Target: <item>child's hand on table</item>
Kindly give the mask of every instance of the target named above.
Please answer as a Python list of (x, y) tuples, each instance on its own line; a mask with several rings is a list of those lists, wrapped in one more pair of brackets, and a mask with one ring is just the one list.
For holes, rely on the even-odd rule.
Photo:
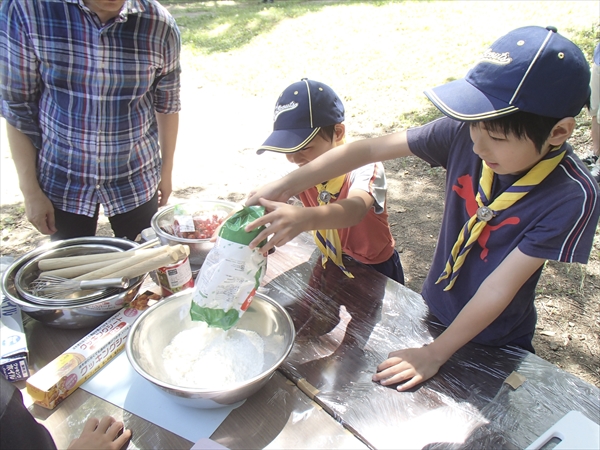
[[(100, 421), (96, 418), (90, 418), (85, 424), (82, 432), (80, 436), (72, 441), (68, 448), (70, 450), (90, 450), (95, 449), (118, 450), (122, 448), (131, 437), (131, 431), (124, 428), (124, 424), (109, 416), (105, 416)], [(122, 430), (123, 432), (119, 435)]]
[(377, 372), (371, 379), (385, 386), (401, 383), (397, 388), (398, 391), (405, 391), (414, 387), (430, 378), (436, 374), (445, 361), (441, 362), (437, 361), (430, 346), (426, 346), (419, 348), (412, 348), (395, 351), (390, 353), (387, 359), (377, 367)]

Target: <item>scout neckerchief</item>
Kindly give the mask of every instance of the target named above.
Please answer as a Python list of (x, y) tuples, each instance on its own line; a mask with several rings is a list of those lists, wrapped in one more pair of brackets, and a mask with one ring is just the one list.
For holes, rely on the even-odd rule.
[(482, 169), (476, 201), (479, 207), (476, 212), (465, 224), (459, 235), (446, 264), (444, 271), (437, 280), (436, 285), (449, 277), (449, 281), (444, 291), (452, 289), (467, 256), (472, 247), (479, 237), (487, 222), (522, 198), (541, 182), (554, 170), (564, 157), (566, 150), (560, 151), (560, 146), (552, 149), (549, 153), (523, 176), (508, 188), (488, 205), (490, 199), (494, 172), (482, 161)]
[[(329, 258), (350, 278), (354, 278), (352, 274), (345, 268), (342, 258), (342, 246), (337, 228), (332, 230), (314, 230), (314, 239), (316, 244), (322, 253), (322, 264), (324, 268)], [(331, 200), (337, 199), (346, 177), (346, 175), (343, 175), (316, 186), (318, 193), (317, 198), (319, 205), (324, 205), (329, 204)]]

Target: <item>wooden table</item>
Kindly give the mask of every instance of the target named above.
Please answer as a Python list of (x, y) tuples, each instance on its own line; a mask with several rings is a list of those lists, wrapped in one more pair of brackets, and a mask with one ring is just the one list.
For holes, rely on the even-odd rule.
[[(392, 350), (429, 343), (443, 328), (428, 317), (428, 310), (421, 296), (364, 265), (350, 261), (346, 265), (356, 278), (348, 279), (331, 262), (323, 271), (317, 250), (309, 234), (303, 234), (269, 256), (267, 273), (261, 291), (286, 307), (294, 320), (297, 336), (292, 352), (267, 385), (227, 417), (210, 438), (229, 448), (394, 448), (524, 448), (570, 410), (578, 410), (598, 424), (600, 413), (600, 394), (598, 389), (532, 354), (515, 348), (495, 348), (469, 344), (455, 354), (436, 376), (409, 392), (402, 393), (370, 381), (376, 367)], [(29, 411), (50, 429), (60, 446), (64, 446), (80, 432), (83, 423), (88, 416), (110, 414), (123, 419), (134, 434), (130, 448), (190, 448), (192, 443), (79, 389), (52, 412), (32, 404)], [(48, 328), (30, 319), (26, 324), (32, 367), (37, 370), (90, 330), (60, 330)], [(515, 390), (503, 381), (514, 371), (525, 377), (525, 383)]]

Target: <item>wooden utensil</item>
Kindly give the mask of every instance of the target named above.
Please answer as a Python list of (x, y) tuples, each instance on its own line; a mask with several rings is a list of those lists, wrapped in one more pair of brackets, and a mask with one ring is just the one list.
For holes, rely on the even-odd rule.
[(133, 253), (127, 258), (118, 261), (96, 270), (81, 275), (72, 279), (77, 280), (87, 280), (120, 277), (124, 277), (133, 278), (166, 265), (172, 264), (189, 255), (189, 246), (180, 244), (173, 246), (164, 245), (156, 249), (156, 254), (153, 253), (149, 259), (147, 253), (137, 254)]
[[(101, 260), (97, 262), (87, 263), (71, 266), (71, 262), (65, 260), (77, 258), (81, 261), (85, 261), (85, 259), (79, 259), (95, 256), (109, 255), (107, 254), (100, 254), (58, 258), (54, 258), (59, 265), (68, 264), (63, 267), (52, 270), (44, 270), (39, 276), (45, 275), (52, 276), (58, 276), (66, 278), (74, 278), (109, 266), (116, 263), (131, 259), (132, 257), (137, 256), (141, 259), (150, 259), (157, 255), (164, 253), (163, 249), (159, 247), (155, 249), (147, 249), (123, 252), (118, 252), (119, 258), (106, 260)], [(41, 260), (38, 264), (38, 268), (42, 262), (47, 260)], [(58, 261), (59, 259), (65, 261)]]
[(159, 239), (154, 239), (130, 250), (123, 252), (114, 252), (100, 253), (88, 255), (72, 256), (42, 259), (38, 263), (38, 267), (40, 271), (47, 271), (90, 264), (98, 262), (103, 262), (105, 267), (109, 263), (115, 262), (122, 259), (128, 258), (133, 254), (135, 255), (144, 253), (151, 247), (159, 243)]
[(181, 244), (174, 246), (167, 246), (168, 248), (166, 254), (160, 254), (151, 259), (143, 261), (135, 265), (112, 272), (105, 276), (106, 278), (110, 278), (118, 276), (123, 276), (132, 278), (180, 261), (189, 256), (190, 251), (189, 246)]

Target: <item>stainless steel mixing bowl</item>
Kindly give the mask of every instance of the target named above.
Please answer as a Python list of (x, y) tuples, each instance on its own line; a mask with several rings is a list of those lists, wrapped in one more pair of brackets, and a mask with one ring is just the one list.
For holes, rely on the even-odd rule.
[(2, 278), (2, 290), (6, 297), (20, 307), (22, 311), (31, 317), (49, 326), (60, 328), (78, 329), (97, 326), (113, 315), (127, 303), (135, 298), (146, 276), (139, 277), (138, 281), (131, 285), (129, 289), (108, 297), (98, 299), (82, 306), (64, 307), (56, 307), (33, 304), (19, 294), (15, 286), (15, 277), (20, 268), (33, 258), (55, 249), (73, 245), (90, 244), (97, 244), (113, 246), (127, 251), (140, 245), (127, 239), (95, 236), (63, 240), (48, 243), (31, 251), (14, 261), (4, 272)]
[(131, 365), (140, 375), (165, 392), (175, 401), (186, 406), (204, 409), (216, 408), (240, 402), (259, 390), (270, 378), (292, 349), (295, 337), (295, 329), (291, 318), (284, 308), (272, 299), (262, 294), (257, 293), (248, 309), (243, 315), (236, 326), (237, 329), (250, 330), (256, 332), (263, 338), (265, 346), (265, 360), (261, 373), (252, 379), (217, 390), (213, 389), (183, 387), (172, 384), (165, 370), (162, 355), (163, 350), (178, 333), (195, 326), (190, 317), (189, 310), (193, 293), (184, 291), (163, 300), (143, 313), (133, 324), (126, 343), (126, 352)]
[(199, 213), (223, 213), (228, 214), (232, 211), (242, 207), (238, 204), (233, 202), (217, 200), (218, 201), (196, 200), (166, 207), (158, 211), (153, 217), (151, 221), (151, 226), (162, 245), (170, 245), (185, 244), (189, 246), (190, 250), (189, 259), (192, 271), (195, 272), (199, 270), (207, 255), (214, 245), (209, 239), (191, 239), (181, 238), (173, 235), (168, 230), (172, 229), (175, 218), (175, 213), (177, 209), (182, 209), (192, 215)]

